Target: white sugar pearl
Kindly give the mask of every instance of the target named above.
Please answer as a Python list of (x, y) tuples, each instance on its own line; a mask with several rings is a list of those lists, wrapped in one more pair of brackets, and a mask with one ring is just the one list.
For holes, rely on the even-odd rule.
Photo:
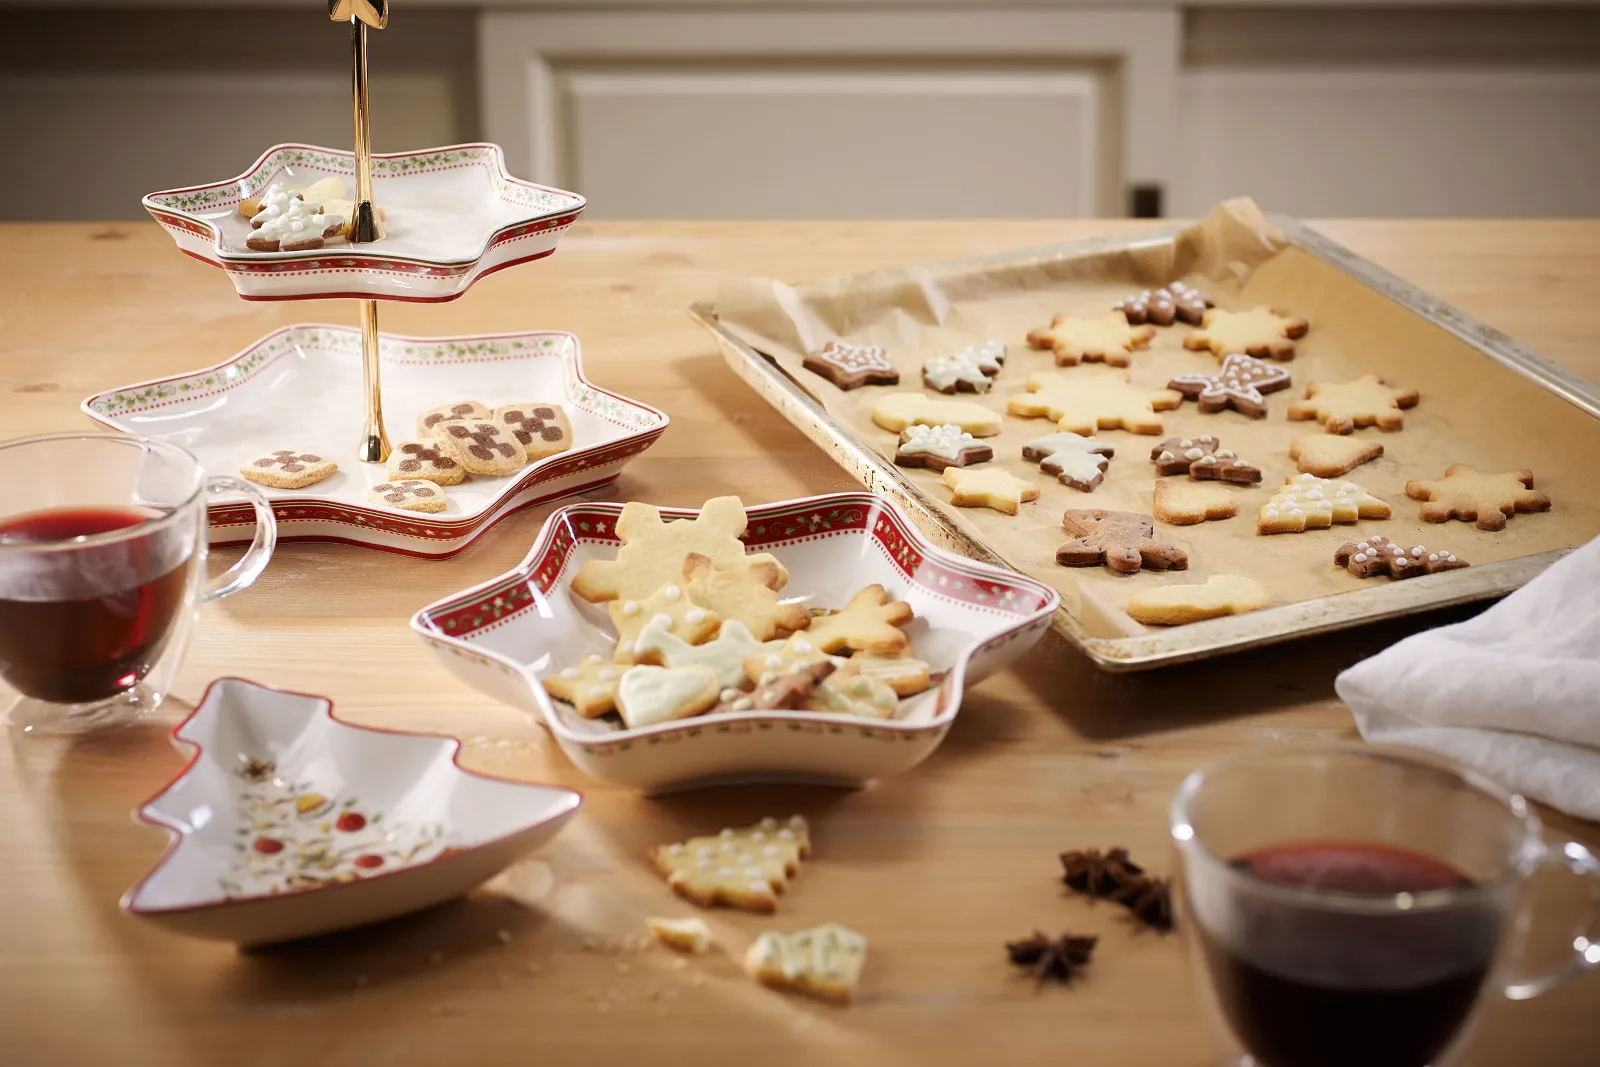
[(760, 821), (759, 825), (761, 829), (770, 831), (776, 828), (777, 824), (775, 818), (771, 817), (765, 817)]
[(632, 617), (640, 613), (641, 607), (637, 602), (627, 601), (622, 606), (622, 613), (626, 616)]
[(668, 585), (663, 591), (663, 595), (670, 600), (676, 600), (680, 598), (682, 594), (680, 588), (676, 585)]

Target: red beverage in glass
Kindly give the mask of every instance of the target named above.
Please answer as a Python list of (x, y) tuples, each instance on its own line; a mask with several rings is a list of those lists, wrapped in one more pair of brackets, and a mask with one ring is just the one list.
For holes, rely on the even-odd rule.
[(62, 542), (83, 537), (83, 548), (73, 554), (72, 573), (40, 563), (37, 583), (12, 581), (0, 596), (0, 675), (27, 697), (59, 703), (83, 703), (113, 697), (139, 683), (160, 657), (179, 610), (185, 605), (188, 555), (175, 560), (150, 537), (128, 537), (100, 546), (92, 540), (98, 535), (136, 527), (158, 516), (154, 513), (127, 507), (80, 507), (38, 511), (0, 518), (0, 546)]

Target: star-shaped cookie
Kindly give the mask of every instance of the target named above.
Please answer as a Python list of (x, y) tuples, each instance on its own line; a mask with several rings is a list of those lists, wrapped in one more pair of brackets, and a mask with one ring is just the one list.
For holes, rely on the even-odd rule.
[(1184, 347), (1197, 350), (1208, 350), (1220, 358), (1236, 353), (1241, 353), (1262, 358), (1293, 359), (1295, 352), (1294, 340), (1304, 336), (1308, 328), (1306, 320), (1282, 316), (1265, 307), (1257, 307), (1247, 311), (1235, 312), (1214, 308), (1205, 312), (1200, 328), (1184, 339)]
[(1198, 402), (1199, 410), (1204, 413), (1215, 413), (1231, 408), (1253, 418), (1263, 418), (1267, 412), (1264, 394), (1288, 387), (1292, 381), (1287, 369), (1245, 354), (1232, 354), (1225, 357), (1217, 374), (1188, 374), (1176, 376), (1168, 383), (1169, 387)]
[(1027, 343), (1034, 349), (1052, 351), (1059, 366), (1074, 366), (1082, 361), (1101, 362), (1118, 367), (1128, 366), (1133, 348), (1146, 346), (1156, 332), (1150, 325), (1131, 325), (1121, 311), (1114, 311), (1105, 315), (1091, 318), (1062, 315), (1054, 316), (1049, 327), (1036, 329), (1027, 334)]
[(952, 491), (951, 503), (958, 507), (987, 507), (1008, 515), (1017, 515), (1020, 503), (1037, 499), (1040, 491), (1033, 484), (996, 467), (977, 470), (947, 467), (942, 476), (945, 486)]
[(1181, 394), (1171, 390), (1148, 391), (1133, 387), (1123, 375), (1113, 372), (1091, 375), (1081, 372), (1072, 375), (1039, 373), (1030, 376), (1027, 382), (1028, 393), (1016, 394), (1008, 400), (1007, 411), (1014, 415), (1031, 418), (1046, 417), (1057, 420), (1058, 429), (1087, 436), (1099, 429), (1123, 429), (1140, 434), (1160, 434), (1164, 428), (1163, 420), (1153, 412), (1174, 409), (1182, 400)]
[(746, 555), (740, 538), (748, 522), (742, 501), (734, 495), (707, 500), (696, 518), (664, 522), (657, 507), (635, 501), (625, 504), (614, 527), (622, 543), (614, 560), (588, 560), (578, 570), (571, 583), (573, 593), (594, 603), (622, 598), (643, 599), (665, 585), (681, 581), (688, 553), (696, 552), (707, 557), (718, 567), (772, 562), (778, 589), (787, 583), (787, 572), (771, 554)]
[(1349, 434), (1358, 428), (1376, 425), (1382, 431), (1398, 431), (1404, 426), (1401, 410), (1415, 406), (1421, 394), (1415, 389), (1393, 388), (1377, 375), (1365, 375), (1352, 383), (1314, 382), (1307, 386), (1306, 399), (1292, 403), (1286, 412), (1290, 420), (1320, 419), (1328, 433)]
[(1424, 502), (1420, 517), (1427, 522), (1442, 522), (1452, 519), (1475, 521), (1478, 528), (1493, 531), (1504, 529), (1508, 517), (1517, 512), (1535, 512), (1548, 510), (1551, 506), (1550, 497), (1533, 489), (1533, 475), (1528, 469), (1497, 473), (1483, 473), (1470, 466), (1457, 463), (1448, 467), (1442, 479), (1409, 481), (1404, 488), (1408, 496)]

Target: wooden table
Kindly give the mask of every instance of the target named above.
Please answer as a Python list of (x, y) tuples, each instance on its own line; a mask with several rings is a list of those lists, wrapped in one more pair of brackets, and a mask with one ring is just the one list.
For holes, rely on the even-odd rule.
[[(1098, 673), (1052, 634), (1022, 668), (976, 688), (942, 748), (914, 773), (857, 793), (778, 788), (730, 788), (652, 802), (584, 780), (529, 719), (456, 685), (405, 628), (414, 608), (509, 567), (528, 545), (549, 507), (514, 516), (456, 559), (432, 563), (342, 546), (285, 546), (253, 590), (208, 609), (176, 692), (189, 700), (222, 673), (331, 696), (347, 720), (461, 735), (467, 766), (582, 788), (587, 808), (553, 845), (465, 901), (377, 928), (256, 954), (165, 935), (120, 915), (117, 898), (160, 854), (165, 835), (131, 823), (127, 813), (180, 767), (165, 732), (188, 708), (175, 698), (149, 723), (79, 744), (25, 740), (0, 749), (0, 1062), (18, 1067), (137, 1063), (255, 1067), (566, 1063), (1157, 1064), (1170, 1067), (1210, 1064), (1177, 940), (1130, 929), (1115, 909), (1065, 897), (1054, 856), (1064, 848), (1121, 843), (1164, 870), (1166, 799), (1192, 767), (1252, 747), (1356, 736), (1331, 686), (1336, 671), (1417, 626), (1382, 626), (1203, 665), (1123, 678)], [(579, 224), (553, 260), (491, 277), (451, 305), (383, 307), (384, 327), (412, 335), (562, 327), (581, 335), (592, 376), (671, 412), (673, 429), (605, 495), (687, 506), (726, 492), (754, 502), (852, 487), (843, 474), (729, 373), (683, 308), (733, 273), (797, 279), (1116, 232), (1137, 222), (1060, 222)], [(213, 363), (281, 324), (355, 320), (352, 304), (245, 304), (217, 271), (180, 256), (153, 224), (0, 226), (0, 412), (6, 436), (89, 427), (75, 405), (94, 390)], [(645, 914), (683, 912), (642, 857), (652, 843), (796, 809), (815, 820), (817, 853), (782, 906), (783, 928), (837, 919), (867, 933), (873, 946), (862, 998), (845, 1011), (759, 990), (723, 955), (680, 972), (661, 951), (604, 953), (583, 945), (639, 933)], [(1591, 378), (1600, 377), (1600, 222), (1438, 222), (1321, 223), (1333, 238)], [(1600, 980), (1594, 977), (1527, 1004), (1493, 1004), (1470, 1060), (1480, 1066), (1595, 1064)], [(1005, 962), (1001, 943), (1039, 928), (1102, 934), (1093, 970), (1076, 987), (1035, 989)], [(720, 911), (709, 917), (723, 943), (742, 946), (765, 921)], [(1600, 828), (1553, 816), (1552, 827), (1600, 848)]]

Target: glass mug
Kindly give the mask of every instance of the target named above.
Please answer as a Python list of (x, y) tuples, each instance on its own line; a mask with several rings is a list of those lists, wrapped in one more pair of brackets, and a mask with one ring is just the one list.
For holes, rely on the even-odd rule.
[[(157, 706), (165, 696), (185, 650), (200, 605), (248, 587), (267, 564), (277, 539), (271, 506), (258, 488), (233, 477), (206, 477), (194, 456), (172, 443), (140, 437), (104, 435), (50, 435), (0, 443), (0, 468), (8, 473), (0, 507), (0, 678), (17, 696), (7, 713), (10, 726), (28, 733), (75, 733), (128, 722)], [(242, 558), (214, 582), (206, 585), (207, 498), (224, 493), (242, 493), (253, 503), (257, 524), (254, 541)]]
[[(1379, 748), (1338, 746), (1291, 749), (1243, 756), (1190, 774), (1171, 802), (1170, 825), (1177, 856), (1175, 902), (1202, 998), (1226, 1048), (1226, 1063), (1264, 1067), (1427, 1067), (1457, 1039), (1484, 989), (1527, 1000), (1599, 964), (1600, 863), (1577, 842), (1551, 848), (1523, 798), (1442, 760)], [(1530, 979), (1506, 978), (1531, 915), (1522, 890), (1526, 878), (1543, 867), (1560, 867), (1590, 878), (1589, 929), (1573, 934), (1571, 962), (1560, 972)]]

